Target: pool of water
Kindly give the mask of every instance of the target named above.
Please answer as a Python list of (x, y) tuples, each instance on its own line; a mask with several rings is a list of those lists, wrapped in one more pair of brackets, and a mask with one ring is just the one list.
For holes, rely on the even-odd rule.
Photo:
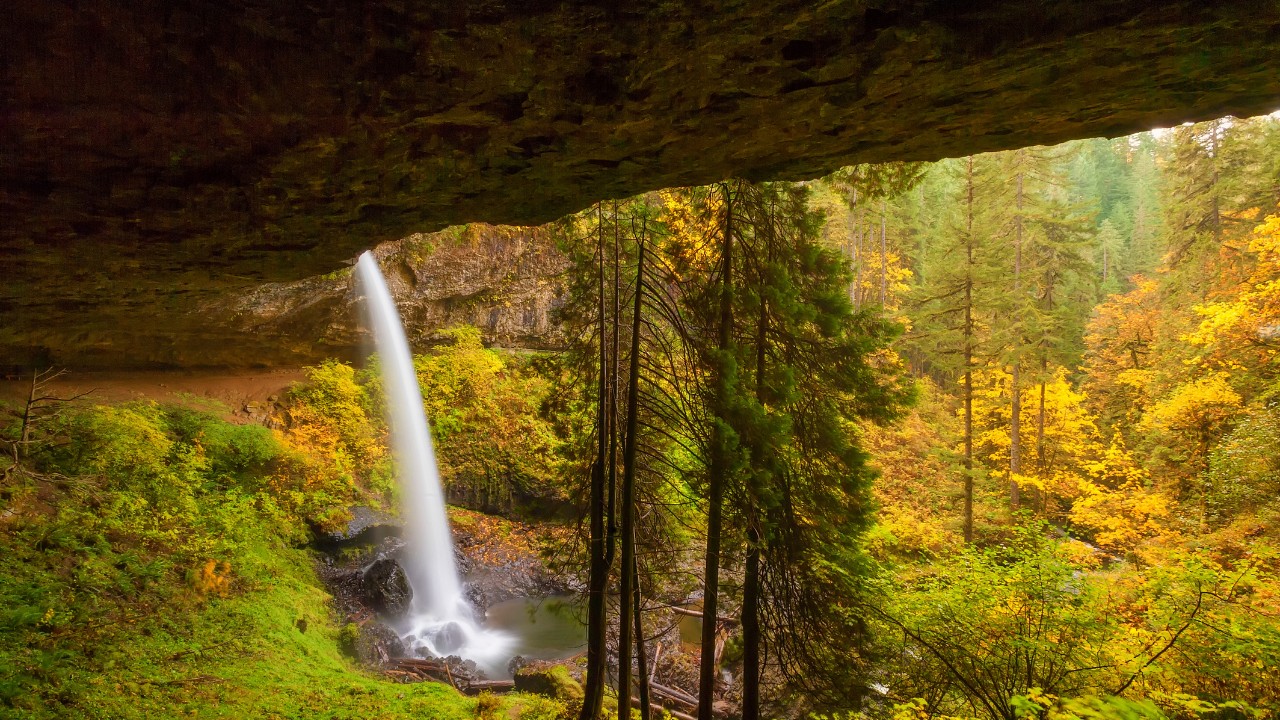
[[(582, 600), (571, 596), (553, 596), (544, 598), (515, 598), (489, 607), (482, 622), (484, 629), (496, 631), (511, 638), (508, 655), (543, 660), (564, 660), (585, 651), (587, 637)], [(489, 667), (488, 674), (495, 679), (510, 678), (510, 673), (504, 668)]]
[[(679, 615), (678, 620), (678, 629), (681, 642), (685, 649), (695, 651), (700, 650), (701, 643), (702, 622), (700, 618), (688, 615)], [(701, 613), (702, 607), (701, 599), (687, 603), (682, 607)]]

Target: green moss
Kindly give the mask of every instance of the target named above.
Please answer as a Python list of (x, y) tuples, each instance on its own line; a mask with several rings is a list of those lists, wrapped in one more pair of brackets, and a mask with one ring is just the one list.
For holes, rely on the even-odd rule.
[[(236, 587), (228, 597), (203, 596), (172, 581), (134, 608), (124, 601), (107, 611), (110, 627), (94, 627), (92, 620), (78, 622), (75, 611), (61, 606), (64, 597), (75, 603), (75, 589), (63, 586), (61, 573), (41, 573), (7, 561), (1, 570), (7, 602), (24, 593), (33, 623), (16, 623), (12, 610), (0, 641), (0, 665), (9, 668), (0, 700), (0, 717), (46, 718), (68, 717), (128, 719), (170, 717), (227, 718), (472, 718), (472, 703), (449, 687), (432, 683), (401, 685), (363, 672), (340, 650), (343, 631), (333, 621), (329, 598), (314, 575), (310, 553), (258, 538), (230, 560)], [(63, 565), (68, 558), (55, 549), (47, 559), (50, 565)]]

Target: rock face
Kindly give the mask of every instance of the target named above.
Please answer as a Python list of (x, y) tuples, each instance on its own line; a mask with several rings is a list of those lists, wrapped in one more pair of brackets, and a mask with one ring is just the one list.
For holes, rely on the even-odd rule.
[[(465, 324), (479, 327), (487, 343), (508, 347), (552, 350), (564, 342), (553, 314), (562, 302), (563, 278), (569, 260), (557, 250), (547, 229), (471, 225), (382, 244), (374, 250), (402, 317), (410, 341), (416, 348), (432, 344), (439, 329)], [(239, 342), (212, 344), (198, 353), (205, 361), (221, 357), (221, 363), (235, 365), (251, 360), (287, 364), (315, 361), (324, 357), (352, 357), (371, 341), (361, 330), (361, 297), (349, 268), (299, 282), (266, 284), (241, 295), (232, 295), (206, 305), (198, 312), (221, 323), (227, 336), (240, 338)]]
[(58, 362), (118, 366), (146, 347), (140, 365), (188, 364), (191, 347), (226, 341), (195, 309), (228, 291), (328, 274), (361, 249), (465, 221), (539, 224), (603, 198), (730, 176), (808, 178), (854, 161), (925, 159), (1142, 129), (1189, 119), (1273, 111), (1280, 95), (1280, 10), (1275, 3), (1120, 0), (1021, 1), (855, 0), (817, 4), (800, 0), (617, 3), (514, 0), (336, 3), (193, 2), (174, 4), (124, 0), (15, 3), (0, 31), (0, 252), (6, 276), (0, 287), (0, 365)]
[(345, 528), (328, 531), (314, 527), (314, 541), (317, 548), (330, 553), (337, 553), (345, 550), (374, 547), (390, 539), (398, 539), (402, 534), (401, 522), (396, 518), (378, 510), (362, 505), (349, 508), (350, 518)]

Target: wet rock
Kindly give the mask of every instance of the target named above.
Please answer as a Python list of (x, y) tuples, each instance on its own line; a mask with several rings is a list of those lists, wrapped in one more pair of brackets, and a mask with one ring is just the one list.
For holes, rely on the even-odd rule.
[(463, 646), (466, 641), (466, 634), (462, 627), (456, 622), (449, 622), (439, 629), (432, 639), (437, 652), (443, 654), (451, 653)]
[(444, 659), (455, 679), (466, 682), (487, 679), (485, 674), (473, 660), (467, 660), (455, 655), (450, 655)]
[(383, 667), (406, 655), (404, 645), (396, 632), (387, 626), (372, 620), (360, 628), (354, 643), (354, 654), (364, 664), (377, 667)]
[(500, 532), (484, 523), (459, 522), (453, 525), (456, 557), (460, 574), (466, 578), (466, 599), (477, 612), (483, 613), (488, 607), (518, 597), (543, 597), (576, 593), (585, 590), (572, 575), (552, 573), (537, 551), (538, 536), (546, 530), (534, 525), (526, 525), (512, 521), (503, 521), (505, 530)]
[(516, 655), (510, 659), (507, 665), (508, 672), (514, 677), (519, 671), (522, 668), (529, 664), (533, 660), (520, 655)]
[(355, 506), (348, 509), (351, 518), (343, 529), (328, 531), (316, 529), (316, 546), (325, 552), (334, 553), (351, 548), (376, 546), (390, 538), (399, 538), (403, 529), (400, 520), (390, 515), (366, 506)]
[(387, 615), (402, 615), (408, 611), (414, 594), (403, 569), (395, 559), (384, 557), (375, 561), (363, 571), (361, 579), (364, 600), (371, 609)]

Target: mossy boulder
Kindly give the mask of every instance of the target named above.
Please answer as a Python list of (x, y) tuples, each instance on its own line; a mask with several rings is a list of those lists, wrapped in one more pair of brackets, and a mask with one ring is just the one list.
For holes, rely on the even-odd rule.
[(570, 675), (568, 668), (564, 665), (543, 661), (533, 661), (518, 669), (514, 676), (515, 687), (517, 691), (541, 695), (563, 701), (567, 705), (580, 704), (584, 697), (583, 687)]
[(385, 667), (395, 659), (406, 656), (405, 649), (402, 641), (396, 632), (385, 625), (375, 622), (370, 622), (360, 628), (351, 646), (354, 656), (367, 666), (376, 667)]

